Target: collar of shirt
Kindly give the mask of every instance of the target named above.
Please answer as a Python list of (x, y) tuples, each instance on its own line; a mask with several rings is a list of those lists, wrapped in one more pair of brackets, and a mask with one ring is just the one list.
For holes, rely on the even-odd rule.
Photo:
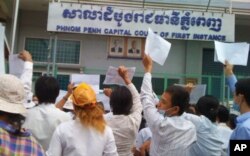
[[(10, 133), (12, 133), (12, 134), (16, 132), (18, 130), (11, 125), (6, 123), (7, 122), (0, 121), (0, 128), (2, 128)], [(30, 136), (31, 134), (27, 131), (23, 132), (21, 132), (21, 136)]]
[(245, 113), (241, 115), (236, 118), (237, 124), (240, 123), (242, 123), (246, 120), (250, 118), (250, 112), (246, 112), (248, 113)]

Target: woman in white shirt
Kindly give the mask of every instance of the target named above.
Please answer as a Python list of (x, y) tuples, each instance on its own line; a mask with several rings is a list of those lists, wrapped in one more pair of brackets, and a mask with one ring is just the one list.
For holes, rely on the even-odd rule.
[(120, 66), (118, 70), (119, 75), (121, 76), (127, 86), (120, 86), (118, 87), (111, 93), (110, 98), (111, 113), (106, 114), (105, 117), (106, 120), (108, 125), (112, 128), (114, 135), (117, 148), (119, 155), (120, 156), (133, 156), (132, 149), (134, 145), (137, 133), (138, 133), (139, 128), (142, 116), (141, 114), (142, 110), (142, 106), (140, 100), (140, 96), (137, 90), (134, 85), (131, 81), (128, 75), (127, 69), (123, 66)]
[(225, 154), (222, 149), (222, 145), (223, 143), (220, 137), (219, 129), (218, 128), (216, 124), (216, 117), (218, 112), (219, 100), (212, 96), (207, 95), (202, 97), (197, 101), (196, 108), (197, 115), (195, 115), (187, 113), (184, 114), (185, 119), (189, 120), (190, 121), (195, 125), (196, 129), (197, 137), (197, 141), (192, 146), (191, 151), (191, 155), (194, 156), (220, 156), (223, 154)]
[(55, 131), (51, 140), (47, 155), (52, 156), (118, 156), (117, 151), (113, 134), (111, 128), (107, 126), (105, 121), (103, 117), (103, 112), (99, 105), (97, 104), (95, 92), (90, 86), (85, 83), (81, 83), (72, 93), (72, 98), (76, 119), (59, 125)]

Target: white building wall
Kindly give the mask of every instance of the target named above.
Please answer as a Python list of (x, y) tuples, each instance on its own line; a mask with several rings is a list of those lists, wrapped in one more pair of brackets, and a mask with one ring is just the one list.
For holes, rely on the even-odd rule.
[[(80, 66), (74, 66), (75, 70), (65, 67), (59, 68), (59, 72), (67, 73), (72, 72), (80, 72), (81, 67), (89, 69), (97, 69), (100, 74), (104, 74), (107, 69), (109, 65), (116, 66), (122, 65), (129, 66), (134, 66), (138, 69), (136, 75), (141, 75), (143, 72), (143, 68), (141, 60), (127, 59), (107, 58), (108, 51), (107, 53), (108, 40), (109, 36), (96, 35), (76, 34), (58, 34), (58, 39), (64, 39), (81, 40), (81, 51)], [(153, 71), (156, 73), (181, 74), (201, 74), (202, 70), (202, 54), (203, 48), (214, 48), (213, 42), (208, 41), (174, 40), (169, 40), (172, 44), (170, 53), (163, 67), (155, 63)], [(47, 20), (47, 12), (29, 11), (20, 11), (19, 22), (18, 35), (18, 50), (22, 50), (24, 46), (25, 37), (49, 38), (49, 34), (46, 30)], [(249, 27), (248, 25), (236, 25), (236, 42), (241, 41), (250, 41), (250, 31), (248, 31)]]
[[(99, 69), (101, 73), (103, 69), (104, 73), (110, 65), (115, 66), (123, 65), (128, 66), (135, 66), (137, 69), (137, 76), (139, 73), (143, 73), (143, 68), (141, 60), (131, 59), (126, 59), (108, 58), (107, 55), (108, 54), (107, 49), (109, 36), (96, 35), (76, 34), (69, 34), (63, 33), (58, 34), (58, 39), (63, 39), (81, 40), (81, 51), (80, 66), (76, 68), (82, 67), (90, 69)], [(24, 49), (25, 39), (26, 37), (43, 38), (49, 38), (49, 34), (46, 30), (47, 18), (47, 14), (42, 12), (26, 11), (21, 11), (19, 32), (18, 43), (18, 50)], [(178, 73), (185, 74), (185, 67), (186, 63), (185, 58), (186, 41), (182, 40), (169, 40), (172, 44), (171, 50), (164, 66), (161, 66), (157, 64), (154, 64), (154, 72), (157, 73), (167, 72), (168, 73)], [(67, 69), (59, 69), (59, 72), (65, 72)]]

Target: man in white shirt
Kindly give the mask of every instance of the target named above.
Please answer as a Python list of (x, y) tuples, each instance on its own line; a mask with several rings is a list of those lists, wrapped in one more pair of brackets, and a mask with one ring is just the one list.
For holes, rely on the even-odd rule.
[(34, 136), (43, 147), (45, 150), (49, 147), (50, 140), (56, 127), (61, 123), (65, 121), (71, 120), (71, 116), (57, 108), (54, 104), (57, 96), (58, 96), (59, 92), (59, 84), (57, 80), (55, 78), (46, 76), (42, 76), (36, 81), (35, 88), (35, 94), (38, 99), (38, 104), (37, 106), (30, 109), (28, 111), (25, 123), (24, 123), (23, 127), (31, 130), (31, 131)]
[(151, 74), (153, 65), (152, 60), (149, 56), (145, 55), (143, 59), (143, 63), (145, 72), (141, 89), (141, 97), (145, 118), (152, 133), (152, 136), (150, 148), (150, 155), (155, 156), (190, 156), (189, 150), (191, 146), (196, 140), (196, 131), (194, 126), (191, 122), (184, 119), (183, 114), (184, 110), (188, 104), (189, 99), (189, 95), (187, 91), (183, 88), (179, 86), (172, 86), (168, 88), (162, 95), (158, 105), (158, 109), (164, 111), (165, 115), (163, 116), (160, 114), (155, 106), (151, 80), (152, 78)]

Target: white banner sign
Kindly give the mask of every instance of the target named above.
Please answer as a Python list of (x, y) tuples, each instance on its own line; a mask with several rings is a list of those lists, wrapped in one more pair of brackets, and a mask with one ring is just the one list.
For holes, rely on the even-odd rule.
[(235, 15), (231, 14), (214, 13), (204, 12), (206, 13), (189, 11), (167, 10), (155, 10), (149, 9), (145, 10), (141, 9), (133, 9), (104, 6), (63, 3), (50, 3), (49, 8), (47, 30), (49, 31), (92, 34), (111, 35), (141, 37), (146, 37), (148, 28), (152, 28), (157, 34), (164, 38), (173, 39), (196, 40), (210, 40), (227, 41), (234, 42)]

